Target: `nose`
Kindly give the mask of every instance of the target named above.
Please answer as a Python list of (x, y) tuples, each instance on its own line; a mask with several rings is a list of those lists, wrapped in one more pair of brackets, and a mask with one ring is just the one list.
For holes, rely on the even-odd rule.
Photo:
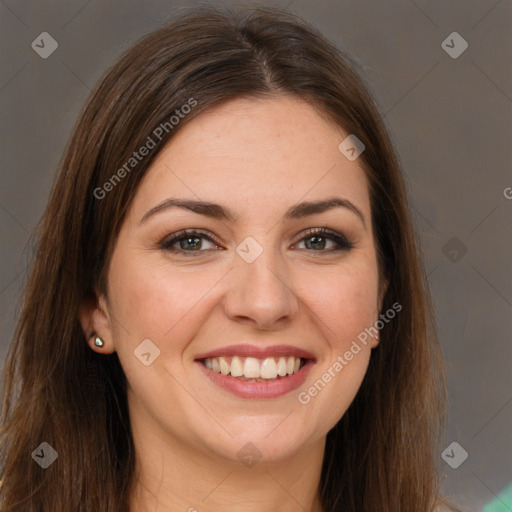
[(264, 330), (270, 330), (275, 329), (288, 321), (296, 315), (299, 309), (299, 302), (292, 283), (282, 261), (270, 250), (265, 250), (253, 263), (248, 263), (236, 255), (235, 268), (229, 273), (230, 279), (229, 288), (224, 303), (225, 314), (233, 321), (251, 323), (259, 329)]

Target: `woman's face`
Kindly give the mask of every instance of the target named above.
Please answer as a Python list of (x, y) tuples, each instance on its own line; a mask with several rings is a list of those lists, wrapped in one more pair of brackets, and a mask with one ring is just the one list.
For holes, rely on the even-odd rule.
[[(104, 323), (96, 330), (118, 354), (127, 378), (130, 415), (139, 438), (154, 436), (163, 444), (197, 453), (237, 460), (243, 453), (272, 461), (287, 458), (306, 446), (318, 445), (349, 407), (365, 375), (371, 350), (379, 342), (369, 336), (364, 344), (357, 337), (378, 320), (379, 306), (376, 249), (373, 240), (368, 187), (359, 158), (351, 162), (337, 147), (349, 135), (327, 121), (303, 100), (283, 95), (275, 99), (237, 99), (202, 114), (184, 126), (153, 162), (138, 190), (122, 226), (109, 266), (107, 298), (102, 297)], [(170, 200), (191, 203), (189, 208), (170, 205)], [(336, 198), (338, 205), (311, 207)], [(172, 237), (183, 229), (195, 232), (184, 236)], [(328, 233), (307, 233), (324, 227)], [(194, 206), (195, 201), (212, 204)]]

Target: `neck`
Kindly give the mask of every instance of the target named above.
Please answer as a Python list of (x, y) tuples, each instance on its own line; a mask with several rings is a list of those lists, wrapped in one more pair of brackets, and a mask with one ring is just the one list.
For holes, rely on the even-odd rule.
[(134, 426), (133, 433), (137, 456), (135, 480), (130, 502), (130, 512), (145, 512), (163, 510), (170, 512), (201, 512), (222, 510), (226, 512), (266, 512), (273, 509), (282, 512), (322, 512), (318, 495), (325, 441), (325, 437), (316, 443), (302, 448), (300, 452), (290, 456), (286, 460), (270, 461), (259, 461), (250, 467), (246, 466), (239, 461), (221, 457), (206, 449), (202, 450), (195, 446), (189, 446), (185, 440), (176, 440), (164, 435), (145, 435)]

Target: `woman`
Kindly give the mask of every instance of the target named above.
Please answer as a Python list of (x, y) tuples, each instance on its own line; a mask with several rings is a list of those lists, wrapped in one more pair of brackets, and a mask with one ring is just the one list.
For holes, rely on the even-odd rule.
[(6, 365), (2, 433), (0, 502), (2, 511), (106, 511), (187, 510), (429, 512), (446, 503), (439, 494), (435, 460), (446, 387), (426, 279), (417, 249), (399, 165), (384, 125), (363, 83), (344, 56), (312, 28), (294, 16), (270, 9), (247, 10), (236, 15), (213, 9), (191, 10), (138, 42), (105, 74), (83, 110), (67, 149), (41, 225), (39, 247), (26, 290), (24, 305)]

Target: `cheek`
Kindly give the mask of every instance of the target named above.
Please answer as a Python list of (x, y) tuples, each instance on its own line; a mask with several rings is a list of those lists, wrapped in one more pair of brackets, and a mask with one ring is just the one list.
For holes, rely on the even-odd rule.
[(372, 326), (377, 319), (378, 277), (376, 266), (369, 257), (367, 261), (361, 260), (359, 265), (351, 265), (332, 273), (328, 279), (322, 279), (305, 300), (314, 305), (314, 312), (318, 319), (316, 323), (322, 329), (326, 344), (323, 357), (319, 363), (309, 387), (301, 389), (297, 400), (311, 413), (311, 418), (318, 418), (321, 425), (317, 427), (324, 433), (334, 426), (347, 410), (357, 393), (366, 373), (371, 353), (370, 337), (365, 330)]
[[(112, 306), (116, 319), (124, 328), (117, 331), (121, 340), (131, 339), (129, 345), (133, 343), (138, 344), (142, 340), (148, 338), (162, 344), (162, 351), (172, 339), (172, 349), (179, 348), (180, 339), (187, 339), (188, 324), (197, 326), (202, 310), (202, 303), (222, 275), (212, 272), (201, 272), (188, 268), (178, 269), (162, 264), (152, 266), (147, 260), (142, 262), (142, 256), (138, 264), (136, 257), (128, 261), (119, 259), (111, 269), (110, 278), (111, 296), (116, 298)], [(173, 335), (179, 330), (180, 337)]]
[[(132, 391), (132, 404), (141, 401), (146, 409), (154, 411), (155, 418), (160, 415), (159, 409), (163, 400), (168, 400), (170, 396), (180, 397), (183, 393), (180, 383), (184, 382), (186, 378), (183, 365), (183, 355), (188, 345), (204, 322), (207, 311), (209, 293), (222, 276), (212, 272), (200, 272), (189, 269), (177, 269), (165, 264), (152, 265), (151, 262), (138, 260), (132, 254), (131, 258), (118, 259), (114, 261), (110, 271), (109, 289), (113, 301), (111, 305), (114, 316), (114, 337), (115, 349), (118, 355)], [(135, 356), (142, 341), (149, 339), (157, 347), (159, 356), (147, 367)], [(175, 404), (176, 408), (183, 406), (178, 416), (185, 418), (186, 408), (178, 399)], [(151, 356), (154, 349), (149, 345)], [(184, 404), (188, 403), (185, 396)]]
[(367, 328), (373, 325), (378, 315), (377, 307), (378, 297), (378, 278), (376, 266), (369, 263), (340, 269), (315, 281), (315, 286), (310, 286), (309, 291), (304, 293), (308, 296), (304, 300), (305, 304), (311, 305), (319, 319), (333, 354), (340, 354), (347, 350), (353, 340)]

